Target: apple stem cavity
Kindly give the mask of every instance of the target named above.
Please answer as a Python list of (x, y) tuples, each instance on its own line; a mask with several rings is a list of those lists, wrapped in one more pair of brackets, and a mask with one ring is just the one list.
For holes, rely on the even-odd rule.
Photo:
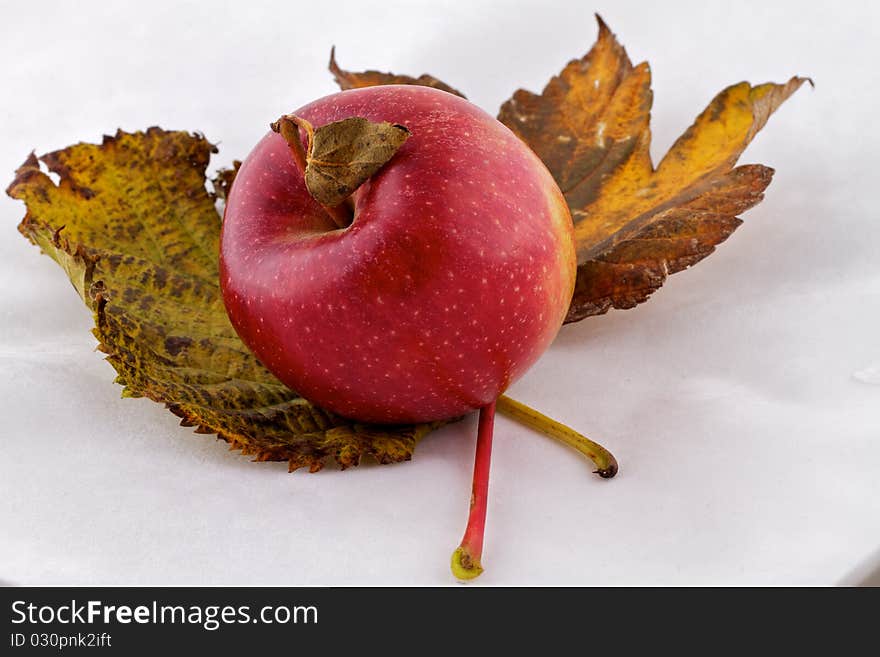
[(451, 568), (454, 576), (461, 580), (474, 579), (483, 572), (481, 562), (487, 510), (489, 476), (496, 401), (480, 409), (469, 518), (461, 545), (454, 551), (451, 561)]
[[(305, 178), (308, 165), (308, 158), (307, 153), (302, 144), (300, 137), (299, 129), (302, 128), (306, 134), (308, 147), (310, 151), (314, 140), (314, 129), (311, 123), (294, 115), (290, 114), (283, 116), (270, 125), (271, 129), (283, 137), (287, 141), (292, 158), (300, 174)], [(353, 222), (353, 208), (344, 202), (335, 206), (331, 206), (321, 203), (322, 206), (337, 227), (341, 229), (347, 228)]]
[(516, 421), (564, 444), (577, 450), (593, 462), (596, 467), (595, 473), (605, 479), (614, 477), (618, 471), (618, 464), (614, 456), (607, 449), (560, 422), (552, 419), (530, 407), (509, 397), (503, 395), (497, 399), (497, 408), (499, 412)]

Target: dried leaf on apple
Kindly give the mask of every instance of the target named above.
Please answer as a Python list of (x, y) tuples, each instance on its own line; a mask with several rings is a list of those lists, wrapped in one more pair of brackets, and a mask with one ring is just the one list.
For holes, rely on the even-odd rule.
[(163, 404), (199, 433), (214, 433), (257, 461), (287, 460), (291, 470), (303, 467), (316, 472), (330, 455), (345, 469), (368, 455), (383, 463), (409, 460), (417, 441), (437, 425), (417, 425), (388, 428), (360, 425), (319, 409), (282, 384), (260, 364), (239, 339), (228, 320), (220, 294), (217, 255), (221, 219), (205, 186), (205, 170), (214, 147), (201, 136), (152, 128), (147, 131), (106, 137), (101, 145), (80, 144), (39, 158), (61, 178), (57, 186), (43, 170), (33, 153), (19, 169), (7, 192), (27, 204), (27, 213), (18, 230), (62, 266), (82, 299), (95, 315), (95, 335), (124, 388), (123, 397), (147, 397)]
[[(304, 174), (306, 185), (311, 195), (321, 204), (331, 207), (341, 204), (359, 187), (380, 170), (394, 155), (410, 136), (409, 130), (404, 126), (387, 122), (373, 122), (361, 117), (353, 117), (329, 123), (316, 129), (305, 120), (292, 115), (285, 115), (271, 125), (272, 129), (282, 135), (295, 150), (297, 159), (304, 157), (305, 163)], [(303, 156), (299, 128), (304, 128), (307, 133), (307, 150)]]

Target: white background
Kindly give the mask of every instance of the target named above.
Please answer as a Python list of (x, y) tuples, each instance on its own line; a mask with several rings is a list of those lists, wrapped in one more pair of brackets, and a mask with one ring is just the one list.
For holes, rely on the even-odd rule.
[[(343, 67), (434, 73), (492, 112), (520, 85), (536, 91), (569, 59), (586, 51), (597, 35), (592, 10), (601, 12), (636, 61), (650, 60), (654, 74), (653, 151), (656, 160), (719, 89), (742, 79), (783, 81), (793, 74), (809, 74), (817, 81), (786, 103), (742, 158), (778, 169), (766, 199), (717, 253), (692, 270), (676, 275), (647, 304), (564, 328), (557, 342), (511, 394), (596, 438), (615, 452), (623, 468), (615, 481), (598, 480), (579, 456), (502, 418), (497, 428), (482, 584), (826, 584), (880, 581), (880, 228), (878, 195), (880, 12), (870, 2), (479, 2), (331, 2), (225, 3), (6, 3), (0, 20), (0, 176), (5, 184), (32, 148), (41, 153), (123, 128), (198, 129), (221, 146), (211, 169), (243, 157), (276, 116), (335, 89), (325, 65), (333, 43)], [(121, 399), (110, 368), (93, 349), (90, 316), (57, 266), (17, 234), (24, 206), (3, 196), (0, 213), (0, 581), (24, 584), (451, 584), (448, 560), (465, 527), (476, 422), (468, 420), (428, 437), (408, 464), (288, 476), (285, 464), (254, 464), (208, 436), (195, 435), (156, 403)]]

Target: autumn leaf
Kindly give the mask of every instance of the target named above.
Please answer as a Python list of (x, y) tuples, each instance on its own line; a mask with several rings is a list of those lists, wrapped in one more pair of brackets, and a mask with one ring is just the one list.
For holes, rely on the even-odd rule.
[[(288, 460), (291, 471), (302, 466), (316, 472), (330, 455), (344, 468), (358, 463), (366, 454), (385, 464), (409, 459), (417, 442), (435, 425), (421, 425), (387, 428), (356, 424), (315, 407), (275, 379), (244, 346), (229, 323), (219, 290), (218, 257), (220, 218), (205, 185), (205, 170), (214, 147), (200, 136), (152, 128), (147, 131), (106, 137), (101, 145), (81, 144), (43, 156), (40, 160), (61, 178), (57, 186), (43, 170), (33, 153), (18, 170), (7, 194), (26, 203), (27, 213), (18, 230), (60, 264), (95, 317), (94, 333), (124, 388), (123, 396), (149, 398), (163, 403), (198, 433), (214, 433), (256, 460)], [(230, 184), (234, 171), (222, 178)]]
[[(631, 308), (644, 301), (665, 282), (668, 275), (683, 270), (706, 257), (742, 223), (737, 215), (760, 202), (774, 171), (760, 164), (734, 167), (740, 155), (773, 112), (807, 80), (796, 76), (784, 84), (735, 84), (719, 93), (655, 168), (651, 161), (649, 124), (652, 96), (648, 63), (633, 66), (626, 52), (599, 16), (598, 42), (584, 57), (570, 62), (559, 75), (551, 79), (540, 95), (519, 89), (502, 107), (498, 117), (542, 158), (565, 196), (573, 216), (579, 267), (575, 291), (566, 321), (572, 322), (616, 308)], [(391, 83), (397, 76), (364, 76), (359, 86)]]
[(721, 91), (655, 168), (651, 162), (649, 116), (652, 100), (648, 63), (633, 66), (626, 53), (600, 17), (598, 41), (587, 55), (571, 62), (537, 95), (520, 89), (502, 107), (498, 118), (519, 136), (544, 160), (567, 199), (574, 222), (579, 267), (576, 287), (567, 321), (574, 321), (615, 308), (630, 308), (646, 300), (671, 274), (683, 270), (710, 254), (742, 222), (736, 215), (759, 203), (774, 171), (760, 164), (733, 168), (740, 155), (776, 108), (806, 81), (796, 76), (783, 85), (739, 83)]
[(424, 74), (416, 78), (405, 75), (398, 75), (371, 70), (360, 72), (351, 72), (341, 69), (335, 59), (335, 46), (331, 51), (329, 69), (333, 75), (339, 87), (344, 90), (383, 85), (397, 84), (427, 86), (447, 92), (465, 98), (464, 94), (432, 76)]

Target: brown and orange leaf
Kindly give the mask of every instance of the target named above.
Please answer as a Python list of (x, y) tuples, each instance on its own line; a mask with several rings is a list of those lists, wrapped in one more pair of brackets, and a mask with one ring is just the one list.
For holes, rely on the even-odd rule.
[(807, 80), (796, 77), (781, 85), (740, 83), (721, 91), (655, 168), (651, 160), (649, 119), (652, 100), (648, 63), (633, 66), (627, 54), (603, 21), (599, 18), (599, 40), (585, 57), (571, 62), (545, 88), (540, 95), (519, 89), (502, 107), (498, 117), (542, 158), (566, 197), (574, 219), (579, 268), (575, 292), (566, 321), (571, 322), (615, 308), (630, 308), (644, 301), (665, 282), (667, 275), (686, 269), (711, 253), (742, 222), (736, 215), (759, 203), (774, 171), (760, 164), (733, 168), (741, 154), (775, 109)]
[[(291, 470), (303, 467), (315, 472), (331, 456), (345, 469), (368, 455), (383, 463), (409, 460), (417, 441), (436, 425), (384, 427), (359, 425), (317, 408), (275, 379), (244, 346), (229, 323), (219, 290), (218, 257), (220, 217), (205, 186), (205, 170), (214, 147), (201, 136), (152, 128), (147, 131), (106, 137), (101, 145), (80, 144), (38, 158), (32, 154), (19, 169), (7, 192), (27, 205), (27, 213), (18, 230), (60, 264), (95, 318), (95, 335), (124, 388), (123, 397), (146, 397), (164, 404), (198, 433), (214, 433), (256, 460), (287, 460)], [(41, 168), (40, 160), (61, 178), (57, 186)], [(228, 187), (235, 171), (220, 176)]]
[(339, 87), (344, 90), (383, 85), (397, 84), (426, 86), (441, 90), (465, 98), (464, 94), (436, 78), (430, 75), (424, 74), (416, 78), (404, 75), (398, 75), (371, 70), (360, 72), (352, 72), (341, 69), (335, 59), (335, 46), (331, 51), (329, 69), (333, 75)]
[[(762, 164), (734, 167), (739, 157), (773, 112), (808, 79), (794, 76), (786, 84), (735, 84), (719, 93), (655, 168), (650, 157), (651, 74), (647, 62), (635, 66), (603, 20), (598, 15), (599, 34), (596, 44), (584, 57), (569, 62), (559, 75), (552, 78), (540, 95), (519, 89), (502, 107), (498, 118), (534, 150), (548, 168), (566, 197), (574, 222), (579, 267), (575, 291), (566, 321), (572, 322), (616, 308), (629, 309), (642, 302), (663, 285), (668, 275), (685, 269), (705, 258), (743, 222), (736, 216), (760, 202), (774, 172)], [(398, 75), (369, 73), (358, 79), (358, 86), (397, 83)], [(349, 88), (337, 74), (340, 87)]]

